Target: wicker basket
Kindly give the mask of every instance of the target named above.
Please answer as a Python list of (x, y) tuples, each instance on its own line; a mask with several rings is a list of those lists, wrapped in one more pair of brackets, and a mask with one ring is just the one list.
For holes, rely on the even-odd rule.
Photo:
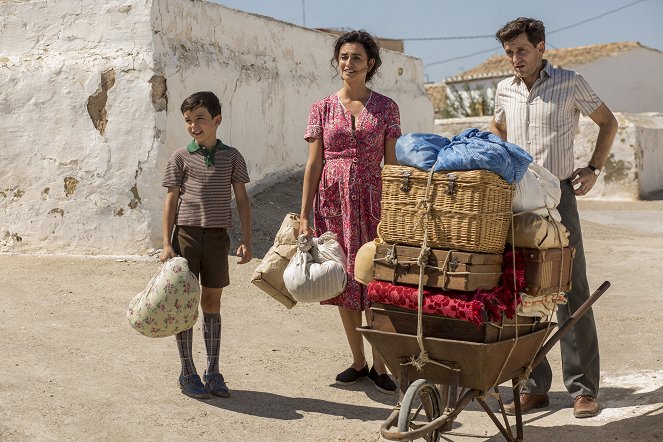
[[(473, 252), (501, 254), (504, 248), (512, 214), (512, 199), (513, 187), (493, 172), (485, 170), (439, 172), (433, 173), (429, 192), (430, 210), (427, 223), (428, 231), (427, 243), (429, 247)], [(385, 165), (382, 174), (382, 196), (381, 221), (377, 232), (384, 242), (422, 246), (427, 207), (426, 194), (429, 173), (412, 167)]]

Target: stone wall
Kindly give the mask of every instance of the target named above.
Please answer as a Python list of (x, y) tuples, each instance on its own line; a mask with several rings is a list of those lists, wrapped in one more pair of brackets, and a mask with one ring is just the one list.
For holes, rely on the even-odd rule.
[[(221, 98), (223, 118), (219, 134), (223, 141), (238, 148), (245, 155), (253, 186), (304, 166), (307, 150), (303, 135), (311, 103), (339, 89), (341, 84), (329, 64), (333, 36), (264, 17), (233, 10), (214, 3), (184, 0), (125, 0), (61, 2), (0, 0), (0, 41), (0, 173), (0, 252), (84, 254), (141, 254), (161, 245), (161, 207), (164, 191), (160, 184), (165, 165), (172, 152), (189, 141), (179, 109), (182, 99), (197, 90), (212, 90)], [(432, 131), (432, 107), (423, 87), (423, 72), (421, 60), (384, 50), (384, 64), (372, 87), (396, 100), (400, 104), (403, 131)]]

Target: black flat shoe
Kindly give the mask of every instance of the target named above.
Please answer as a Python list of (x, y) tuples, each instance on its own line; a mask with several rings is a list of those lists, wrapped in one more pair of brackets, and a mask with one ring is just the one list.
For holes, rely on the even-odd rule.
[(395, 393), (397, 389), (396, 385), (389, 375), (386, 373), (378, 375), (373, 366), (368, 375), (369, 379), (373, 381), (377, 390), (383, 393), (387, 394), (391, 394)]
[(357, 370), (351, 367), (350, 367), (336, 376), (336, 382), (343, 385), (348, 385), (353, 384), (360, 379), (369, 375), (368, 365), (366, 364), (361, 370)]

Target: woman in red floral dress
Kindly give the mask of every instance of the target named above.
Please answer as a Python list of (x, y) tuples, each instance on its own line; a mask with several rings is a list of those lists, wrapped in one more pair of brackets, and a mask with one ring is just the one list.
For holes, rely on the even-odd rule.
[(381, 163), (397, 164), (395, 149), (396, 139), (401, 135), (399, 109), (393, 100), (369, 89), (366, 84), (374, 75), (381, 63), (378, 46), (370, 35), (364, 31), (352, 31), (341, 36), (335, 43), (332, 64), (336, 66), (343, 81), (343, 87), (337, 92), (312, 105), (305, 136), (309, 146), (309, 156), (305, 171), (302, 200), (300, 233), (310, 233), (309, 213), (313, 210), (316, 236), (328, 231), (334, 232), (347, 255), (347, 286), (345, 291), (333, 299), (321, 303), (338, 306), (353, 358), (352, 366), (337, 376), (336, 381), (342, 384), (350, 384), (367, 375), (380, 391), (392, 393), (397, 387), (387, 373), (383, 359), (373, 350), (373, 367), (369, 370), (364, 352), (362, 335), (355, 329), (362, 325), (362, 312), (368, 310), (370, 303), (366, 298), (367, 288), (354, 280), (354, 260), (359, 248), (376, 237), (380, 213), (381, 187)]

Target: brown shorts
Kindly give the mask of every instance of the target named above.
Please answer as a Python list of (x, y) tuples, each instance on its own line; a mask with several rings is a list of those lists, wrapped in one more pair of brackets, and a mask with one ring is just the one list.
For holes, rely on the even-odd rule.
[(187, 259), (190, 271), (198, 277), (202, 286), (210, 288), (222, 288), (229, 285), (229, 275), (228, 256), (230, 241), (226, 229), (218, 228), (210, 229), (194, 226), (175, 226), (173, 238), (173, 248), (178, 255)]

